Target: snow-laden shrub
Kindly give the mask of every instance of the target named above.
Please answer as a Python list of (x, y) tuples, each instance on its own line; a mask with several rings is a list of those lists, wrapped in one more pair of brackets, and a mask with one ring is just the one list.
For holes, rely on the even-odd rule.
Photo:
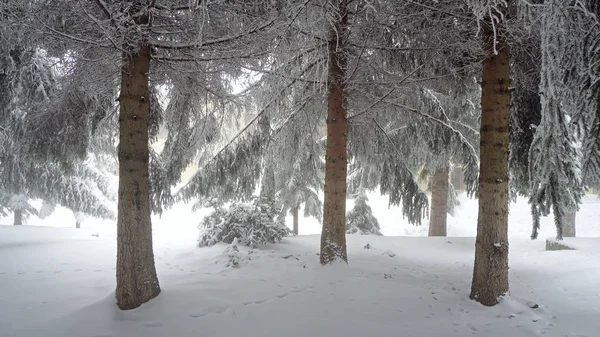
[(9, 200), (8, 205), (9, 208), (14, 211), (25, 211), (32, 207), (29, 203), (29, 199), (23, 194), (19, 194), (17, 195), (12, 195)]
[(219, 242), (232, 243), (236, 237), (241, 244), (254, 248), (265, 244), (278, 242), (284, 237), (289, 235), (289, 230), (281, 220), (277, 218), (278, 213), (274, 206), (274, 201), (263, 198), (254, 198), (251, 203), (233, 203), (226, 212), (223, 208), (215, 207), (215, 211), (203, 219), (199, 226), (200, 231), (198, 241), (200, 247), (213, 245)]
[(31, 205), (27, 196), (23, 194), (14, 195), (10, 196), (6, 206), (8, 210), (15, 212), (22, 212), (23, 221), (26, 222), (30, 215), (38, 215), (38, 211), (35, 207)]
[(239, 239), (235, 238), (232, 243), (228, 246), (225, 252), (228, 256), (228, 260), (226, 266), (226, 267), (239, 268), (242, 260), (242, 256), (239, 251), (238, 245), (239, 243)]
[(353, 209), (348, 212), (346, 216), (346, 233), (351, 234), (358, 233), (362, 235), (374, 234), (375, 235), (383, 235), (380, 231), (380, 226), (377, 220), (373, 214), (371, 208), (367, 203), (368, 199), (365, 193), (363, 192), (356, 195), (355, 202)]
[(198, 227), (200, 231), (198, 239), (199, 247), (210, 246), (223, 241), (223, 231), (225, 228), (224, 222), (227, 211), (223, 208), (219, 206), (214, 206), (214, 211), (210, 214), (202, 219)]

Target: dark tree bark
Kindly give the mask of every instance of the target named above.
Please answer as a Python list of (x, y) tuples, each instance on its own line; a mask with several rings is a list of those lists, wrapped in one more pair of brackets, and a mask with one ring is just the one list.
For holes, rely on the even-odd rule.
[(298, 214), (299, 210), (298, 207), (294, 207), (291, 209), (291, 213), (293, 218), (293, 231), (294, 235), (298, 235), (299, 229), (299, 219)]
[(328, 49), (328, 91), (326, 169), (324, 192), (324, 207), (321, 239), (320, 260), (321, 264), (327, 264), (339, 259), (347, 262), (347, 255), (345, 231), (346, 196), (347, 154), (347, 138), (348, 126), (345, 97), (346, 58), (344, 49), (348, 38), (348, 0), (332, 0), (330, 6), (330, 15), (334, 22), (329, 30)]
[(573, 212), (565, 214), (563, 226), (563, 237), (576, 237), (576, 212)]
[[(133, 309), (155, 297), (161, 292), (154, 264), (149, 187), (149, 122), (150, 108), (149, 91), (150, 47), (142, 41), (138, 50), (123, 54), (123, 65), (121, 73), (121, 82), (119, 126), (119, 146), (118, 150), (119, 168), (117, 239), (117, 265), (116, 272), (117, 284), (116, 293), (117, 305), (122, 309)], [(147, 25), (149, 21), (148, 16), (137, 13), (136, 24), (142, 26)], [(142, 8), (141, 3), (131, 8)]]
[(17, 226), (21, 226), (23, 223), (23, 212), (19, 210), (15, 210), (14, 213), (14, 225)]
[[(483, 63), (481, 105), (482, 111), (480, 137), (479, 207), (473, 278), (470, 298), (490, 307), (498, 303), (501, 296), (509, 291), (508, 274), (508, 253), (509, 249), (507, 236), (508, 226), (508, 177), (509, 111), (510, 53), (506, 38), (503, 34), (496, 34), (496, 46), (497, 54), (488, 56)], [(482, 22), (484, 50), (493, 51), (495, 34), (489, 24)], [(496, 23), (496, 30), (501, 29), (501, 23)]]
[(448, 207), (449, 173), (449, 168), (447, 167), (436, 169), (432, 178), (432, 195), (430, 217), (429, 229), (428, 236), (447, 236), (447, 217)]

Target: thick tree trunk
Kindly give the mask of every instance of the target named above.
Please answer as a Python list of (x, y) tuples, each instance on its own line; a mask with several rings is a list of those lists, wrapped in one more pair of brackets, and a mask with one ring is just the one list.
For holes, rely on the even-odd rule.
[(22, 211), (18, 210), (15, 210), (14, 213), (14, 225), (17, 226), (21, 226), (23, 223), (23, 215)]
[(160, 293), (160, 289), (154, 262), (149, 196), (149, 114), (150, 110), (149, 99), (149, 80), (148, 75), (150, 64), (150, 47), (142, 44), (136, 55), (124, 55), (121, 82), (119, 129), (120, 133), (118, 153), (119, 165), (117, 256), (117, 283), (116, 294), (117, 304), (122, 310), (135, 308), (155, 297)]
[(299, 231), (299, 219), (298, 217), (299, 209), (298, 207), (294, 207), (291, 209), (291, 213), (293, 218), (293, 233), (294, 235), (298, 235)]
[(324, 191), (324, 207), (321, 239), (320, 260), (321, 264), (327, 264), (339, 259), (347, 262), (347, 255), (345, 231), (346, 196), (347, 154), (347, 139), (348, 125), (344, 95), (346, 64), (345, 47), (348, 36), (348, 15), (347, 10), (348, 0), (332, 1), (331, 16), (335, 21), (330, 28), (328, 46), (328, 92), (327, 125), (326, 172)]
[(572, 213), (565, 214), (563, 225), (563, 237), (576, 237), (576, 212), (570, 212)]
[[(480, 137), (479, 207), (473, 279), (470, 297), (475, 300), (485, 305), (490, 306), (497, 304), (501, 296), (509, 292), (508, 273), (508, 253), (509, 249), (507, 236), (508, 226), (508, 155), (509, 127), (509, 108), (510, 56), (509, 47), (504, 37), (501, 33), (497, 38), (496, 45), (497, 55), (491, 55), (484, 60), (483, 65), (481, 104), (482, 111)], [(491, 27), (483, 23), (483, 35), (485, 50), (490, 51), (494, 46), (494, 33)], [(496, 29), (500, 29), (500, 24), (496, 22)]]
[(81, 227), (81, 222), (77, 220), (76, 221), (76, 229), (80, 229)]
[(428, 236), (447, 236), (447, 219), (448, 201), (449, 179), (449, 171), (448, 167), (436, 169), (432, 178), (432, 193), (430, 217), (429, 230)]

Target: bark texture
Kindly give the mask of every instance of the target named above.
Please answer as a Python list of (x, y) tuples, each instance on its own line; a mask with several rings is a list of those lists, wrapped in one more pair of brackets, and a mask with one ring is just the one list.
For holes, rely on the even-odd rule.
[(449, 168), (447, 167), (436, 169), (432, 178), (432, 195), (430, 217), (429, 229), (428, 236), (447, 236), (447, 221), (449, 180)]
[(576, 237), (576, 212), (570, 212), (572, 213), (565, 214), (563, 226), (563, 237)]
[(23, 212), (19, 210), (15, 210), (14, 213), (14, 224), (15, 226), (19, 226), (23, 224)]
[(293, 219), (293, 233), (294, 235), (298, 235), (299, 229), (299, 220), (298, 215), (299, 211), (298, 207), (293, 207), (291, 210), (292, 215)]
[(137, 53), (130, 55), (124, 55), (124, 64), (121, 75), (121, 83), (119, 129), (120, 133), (118, 153), (119, 165), (117, 256), (117, 283), (116, 294), (117, 304), (122, 310), (135, 308), (155, 297), (161, 292), (155, 268), (152, 240), (149, 194), (149, 117), (150, 107), (149, 102), (148, 75), (150, 64), (150, 46), (142, 45)]
[(339, 259), (347, 262), (347, 255), (345, 231), (346, 197), (347, 153), (347, 139), (348, 125), (345, 101), (345, 92), (346, 58), (344, 48), (347, 42), (348, 34), (348, 14), (347, 10), (348, 0), (335, 0), (330, 3), (330, 16), (333, 21), (329, 30), (328, 49), (328, 91), (326, 169), (324, 192), (324, 207), (321, 239), (320, 260), (321, 264), (327, 264)]
[[(503, 35), (497, 35), (496, 46), (497, 54), (486, 58), (483, 63), (481, 106), (482, 110), (480, 139), (479, 207), (475, 253), (474, 269), (470, 297), (489, 307), (498, 303), (501, 296), (507, 293), (509, 289), (508, 276), (508, 253), (509, 249), (507, 236), (508, 224), (508, 182), (509, 108), (510, 56), (509, 47)], [(483, 41), (486, 50), (491, 51), (494, 47), (494, 32), (488, 24), (483, 23)], [(496, 22), (496, 29), (500, 29), (501, 24)]]

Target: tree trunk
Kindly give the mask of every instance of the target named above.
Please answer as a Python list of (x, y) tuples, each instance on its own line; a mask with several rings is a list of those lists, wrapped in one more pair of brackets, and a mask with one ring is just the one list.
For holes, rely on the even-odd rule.
[(298, 230), (299, 226), (298, 211), (299, 211), (298, 207), (293, 207), (291, 210), (292, 215), (293, 219), (293, 233), (294, 235), (298, 235), (299, 231)]
[[(482, 111), (480, 137), (479, 205), (474, 267), (471, 292), (470, 297), (475, 300), (485, 305), (490, 306), (497, 304), (501, 296), (509, 292), (508, 273), (508, 168), (509, 110), (510, 54), (507, 42), (504, 34), (498, 34), (495, 47), (498, 53), (487, 57), (483, 63), (481, 105)], [(484, 44), (485, 50), (490, 52), (494, 47), (494, 32), (488, 23), (482, 23)], [(500, 29), (501, 23), (496, 23), (496, 29)]]
[(149, 114), (150, 110), (149, 89), (150, 46), (142, 44), (137, 54), (123, 56), (124, 63), (121, 74), (121, 93), (119, 99), (120, 104), (118, 157), (119, 161), (117, 260), (116, 275), (117, 279), (116, 298), (118, 307), (125, 310), (135, 308), (155, 297), (160, 293), (160, 289), (154, 262), (149, 196)]
[(432, 193), (430, 217), (429, 231), (428, 236), (447, 236), (447, 219), (448, 201), (449, 179), (449, 171), (448, 167), (436, 169), (432, 178)]
[(272, 167), (268, 166), (265, 170), (262, 177), (261, 186), (260, 196), (268, 199), (269, 200), (274, 200), (275, 196), (275, 180), (274, 171)]
[(14, 226), (21, 226), (23, 223), (23, 214), (21, 210), (15, 210), (14, 213)]
[(563, 225), (563, 237), (576, 237), (576, 212), (573, 212), (565, 214)]
[(81, 222), (77, 220), (76, 221), (76, 229), (80, 229), (81, 227)]
[(328, 80), (327, 133), (326, 170), (324, 192), (324, 207), (321, 239), (320, 260), (321, 264), (327, 264), (339, 259), (347, 262), (347, 255), (345, 231), (346, 196), (347, 154), (347, 140), (348, 124), (344, 97), (346, 69), (346, 63), (345, 48), (348, 36), (348, 15), (347, 10), (348, 0), (332, 1), (331, 16), (335, 20), (329, 30), (328, 53)]

